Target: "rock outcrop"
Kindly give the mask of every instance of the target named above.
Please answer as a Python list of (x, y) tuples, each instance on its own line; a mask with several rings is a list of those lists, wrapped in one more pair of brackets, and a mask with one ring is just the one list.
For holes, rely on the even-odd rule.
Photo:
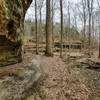
[(24, 17), (26, 12), (30, 5), (32, 1), (33, 0), (0, 0), (0, 66), (8, 65), (14, 63), (16, 63), (22, 61), (23, 57), (23, 51), (24, 53), (23, 46), (23, 33), (24, 35), (23, 31)]
[(7, 74), (0, 79), (0, 100), (25, 100), (26, 97), (29, 96), (29, 92), (33, 90), (34, 84), (36, 82), (41, 78), (43, 72), (41, 64), (42, 63), (40, 59), (38, 58), (40, 57), (36, 57), (36, 58), (31, 60), (27, 65), (23, 66), (16, 70), (13, 70), (8, 73), (8, 76)]

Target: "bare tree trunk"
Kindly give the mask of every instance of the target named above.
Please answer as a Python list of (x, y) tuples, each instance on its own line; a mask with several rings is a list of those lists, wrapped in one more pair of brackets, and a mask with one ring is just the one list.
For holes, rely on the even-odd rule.
[(69, 25), (68, 32), (68, 36), (69, 46), (69, 50), (70, 48), (70, 37), (69, 39), (70, 35), (70, 22), (71, 24), (70, 19), (70, 2), (68, 2), (68, 21), (69, 19), (68, 23)]
[(53, 5), (54, 1), (55, 0), (52, 0), (52, 35), (53, 47), (54, 49), (54, 3)]
[[(41, 8), (40, 10), (40, 27), (39, 25), (40, 28), (39, 33), (40, 31), (41, 43), (42, 41), (42, 17), (41, 19), (42, 15)], [(42, 51), (42, 48), (41, 49)]]
[(84, 22), (84, 26), (83, 24), (84, 28), (83, 32), (84, 36), (84, 42), (83, 40), (84, 47), (85, 49), (85, 45), (86, 35), (86, 17), (85, 8), (83, 6), (84, 19), (83, 17)]
[(83, 42), (84, 46), (85, 49), (85, 45), (86, 35), (86, 0), (82, 0), (83, 12), (83, 28), (84, 26), (83, 30), (84, 40)]
[(90, 55), (91, 45), (91, 24), (92, 16), (93, 4), (93, 0), (87, 0), (88, 9), (89, 17), (89, 38), (88, 36), (89, 41), (88, 39), (89, 45), (89, 53)]
[[(99, 56), (98, 56), (100, 59), (100, 26), (99, 27)], [(97, 0), (97, 3), (100, 11), (100, 5), (99, 0)], [(98, 19), (99, 25), (100, 25), (100, 22), (99, 22), (100, 18), (98, 18), (99, 20)]]
[[(40, 8), (40, 24), (39, 24), (39, 34), (40, 34), (41, 42), (42, 43), (42, 12), (41, 12), (41, 8)], [(41, 46), (41, 51), (42, 51), (42, 46)], [(41, 45), (42, 45), (42, 44)]]
[(84, 16), (84, 28), (83, 32), (84, 36), (84, 42), (83, 40), (84, 47), (85, 49), (85, 45), (86, 35), (86, 25), (85, 14)]
[(52, 0), (46, 0), (46, 55), (49, 56), (53, 56), (52, 43), (52, 39), (51, 26), (51, 15), (50, 2)]
[(62, 0), (60, 0), (60, 7), (61, 19), (61, 45), (60, 56), (62, 59), (63, 55), (63, 11)]
[[(89, 49), (90, 49), (91, 43), (91, 14), (89, 14)], [(89, 51), (90, 51), (90, 50), (89, 50)]]
[(94, 15), (92, 13), (92, 40), (93, 38), (92, 44), (93, 48), (95, 44), (94, 43), (95, 39), (94, 34), (94, 23), (95, 25), (94, 20)]
[(36, 39), (36, 54), (40, 53), (39, 52), (38, 45), (38, 38), (37, 25), (37, 1), (35, 0), (35, 27)]
[(40, 41), (38, 41), (42, 44), (40, 45), (41, 47), (41, 52), (43, 52), (43, 39), (42, 26), (42, 10), (44, 2), (44, 0), (41, 0), (39, 3), (39, 16), (40, 14), (39, 18), (40, 16), (39, 29), (39, 34), (40, 38), (39, 36)]
[(98, 56), (100, 59), (100, 25), (99, 28), (99, 56)]

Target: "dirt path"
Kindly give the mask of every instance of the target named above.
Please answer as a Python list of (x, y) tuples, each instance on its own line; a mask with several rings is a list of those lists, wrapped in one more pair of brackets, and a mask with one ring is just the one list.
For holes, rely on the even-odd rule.
[[(72, 60), (68, 59), (63, 59), (65, 60), (60, 59), (59, 56), (50, 57), (40, 56), (39, 56), (42, 61), (42, 65), (44, 70), (44, 74), (40, 81), (35, 87), (33, 91), (35, 91), (29, 94), (31, 95), (27, 97), (26, 100), (100, 100), (100, 72), (97, 72), (93, 70), (83, 69), (78, 68), (74, 68), (74, 65), (76, 61), (77, 59), (77, 61), (83, 57), (84, 57), (83, 52), (82, 54), (78, 53), (74, 53), (73, 55), (72, 53)], [(0, 68), (0, 77), (2, 77), (6, 72), (10, 72), (11, 70), (15, 69), (15, 70), (20, 67), (24, 65), (22, 64), (26, 64), (29, 59), (30, 58), (36, 55), (33, 54), (33, 49), (32, 52), (26, 52), (24, 61), (22, 63), (9, 66), (2, 68)], [(78, 60), (77, 58), (76, 56), (78, 56)]]
[[(29, 100), (100, 100), (100, 71), (93, 70), (89, 69), (77, 68), (75, 67), (76, 61), (81, 61), (79, 60), (88, 59), (83, 57), (87, 57), (82, 54), (74, 54), (75, 58), (73, 58), (73, 54), (72, 53), (72, 57), (70, 60), (69, 58), (64, 60), (60, 59), (58, 56), (52, 57), (54, 58), (49, 57), (41, 56), (43, 63), (43, 67), (45, 75), (44, 79), (40, 82), (40, 86), (38, 90), (33, 96), (28, 99)], [(32, 98), (36, 97), (35, 98), (35, 99)]]
[(88, 99), (90, 92), (85, 85), (84, 82), (85, 79), (83, 78), (78, 77), (79, 73), (74, 71), (75, 70), (70, 70), (66, 64), (58, 57), (57, 56), (52, 58), (50, 56), (50, 58), (42, 56), (43, 66), (43, 68), (45, 72), (45, 76), (43, 80), (39, 83), (40, 86), (38, 91), (35, 91), (35, 95), (33, 92), (34, 95), (28, 98), (27, 100), (88, 100)]

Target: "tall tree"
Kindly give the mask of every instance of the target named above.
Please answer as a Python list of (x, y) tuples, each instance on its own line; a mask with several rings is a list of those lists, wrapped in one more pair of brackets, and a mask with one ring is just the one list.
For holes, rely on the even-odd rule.
[(100, 24), (99, 27), (99, 53), (98, 57), (100, 58)]
[(89, 44), (89, 52), (90, 54), (91, 44), (91, 25), (92, 17), (93, 5), (93, 0), (87, 0), (88, 11), (89, 19), (89, 30), (88, 28), (89, 38), (88, 36), (89, 42), (88, 40)]
[(35, 27), (36, 39), (36, 54), (40, 53), (39, 52), (38, 43), (38, 37), (37, 24), (37, 0), (35, 0)]
[[(70, 35), (70, 25), (71, 27), (70, 23), (71, 25), (70, 14), (70, 2), (68, 0), (68, 27), (69, 25), (68, 32), (68, 36), (67, 36), (69, 40), (69, 45), (70, 43), (70, 37), (69, 39)], [(69, 48), (70, 50), (70, 45)]]
[(93, 41), (92, 39), (92, 45), (94, 45), (94, 40), (95, 42), (94, 38), (95, 39), (94, 35), (95, 29), (95, 21), (94, 14), (96, 13), (93, 13), (92, 16), (92, 37)]
[(87, 9), (87, 5), (86, 7), (87, 3), (87, 0), (80, 0), (82, 1), (78, 4), (77, 8), (78, 6), (79, 13), (79, 17), (81, 20), (83, 24), (82, 25), (83, 30), (82, 32), (83, 40), (82, 38), (84, 47), (85, 48), (86, 34), (86, 28), (87, 16), (88, 12)]
[[(44, 2), (44, 0), (40, 0), (42, 1), (39, 1), (39, 11), (40, 17), (39, 30), (39, 34), (41, 39), (41, 43), (43, 40), (42, 27), (42, 10)], [(43, 48), (41, 46), (41, 52)]]
[[(99, 53), (98, 57), (100, 58), (100, 17), (98, 18), (99, 26)], [(100, 4), (99, 0), (97, 0), (97, 4), (100, 11)]]
[(70, 20), (70, 2), (68, 2), (68, 22), (69, 28), (71, 23)]
[(60, 9), (61, 21), (61, 45), (60, 56), (62, 59), (63, 55), (63, 7), (62, 0), (60, 0)]
[(83, 43), (84, 41), (84, 47), (85, 45), (86, 33), (86, 8), (87, 10), (86, 4), (86, 0), (82, 0), (82, 4), (83, 14), (83, 29), (84, 39)]
[(52, 38), (51, 27), (51, 5), (50, 7), (51, 0), (46, 0), (46, 55), (49, 56), (53, 56), (52, 42)]
[(53, 47), (54, 45), (54, 0), (52, 0), (52, 35)]

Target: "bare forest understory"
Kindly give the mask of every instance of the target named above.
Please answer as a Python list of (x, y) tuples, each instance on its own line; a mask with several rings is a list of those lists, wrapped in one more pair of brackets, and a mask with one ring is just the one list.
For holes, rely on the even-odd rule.
[[(5, 67), (1, 67), (0, 70), (0, 84), (4, 83), (3, 87), (2, 85), (0, 85), (0, 89), (4, 89), (5, 97), (6, 98), (5, 86), (11, 93), (10, 95), (9, 93), (9, 98), (6, 100), (100, 100), (100, 61), (97, 57), (97, 52), (95, 51), (94, 50), (90, 59), (89, 55), (88, 55), (85, 50), (77, 49), (71, 49), (70, 52), (67, 48), (66, 52), (67, 53), (63, 52), (64, 56), (62, 60), (59, 56), (59, 52), (55, 52), (54, 57), (48, 57), (44, 56), (44, 54), (40, 52), (40, 55), (36, 56), (34, 53), (35, 49), (35, 45), (33, 43), (29, 42), (26, 46), (25, 44), (25, 57), (23, 62), (21, 63)], [(37, 57), (41, 60), (43, 69), (43, 74), (40, 80), (33, 85), (26, 83), (26, 87), (25, 86), (23, 87), (28, 88), (26, 90), (22, 88), (19, 84), (20, 84), (19, 79), (22, 80), (19, 76), (20, 76), (20, 70), (27, 67), (24, 67), (29, 63), (30, 59), (35, 59), (33, 58)], [(16, 92), (15, 92), (17, 88), (20, 88), (18, 86), (23, 89), (17, 95)], [(41, 48), (38, 50), (43, 51), (43, 47), (41, 50)], [(26, 79), (28, 78), (28, 80), (30, 76), (29, 75)], [(13, 80), (16, 80), (14, 83)], [(14, 94), (14, 96), (16, 95), (16, 97), (13, 97)], [(11, 77), (13, 78), (8, 78)], [(25, 82), (27, 81), (22, 81)], [(8, 87), (9, 85), (9, 89)]]
[(0, 100), (100, 100), (100, 4), (99, 0), (58, 0), (39, 0), (41, 1), (35, 0), (0, 0)]

